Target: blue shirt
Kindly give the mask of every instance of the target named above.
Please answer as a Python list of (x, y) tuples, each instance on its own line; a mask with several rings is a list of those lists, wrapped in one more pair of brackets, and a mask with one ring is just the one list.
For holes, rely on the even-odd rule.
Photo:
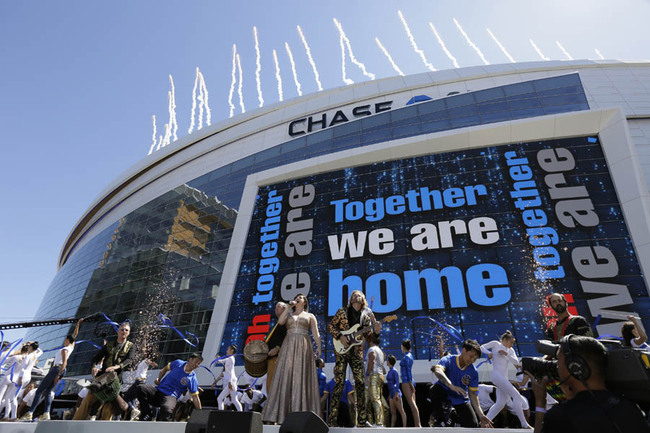
[[(463, 388), (467, 393), (471, 392), (478, 393), (478, 387), (479, 383), (477, 371), (473, 364), (471, 364), (462, 369), (460, 367), (458, 363), (458, 355), (447, 355), (440, 360), (438, 364), (445, 369), (445, 374), (453, 385)], [(447, 392), (448, 396), (451, 401), (452, 405), (456, 405), (463, 404), (469, 401), (469, 397), (463, 397), (459, 394), (450, 390), (442, 382), (438, 382)]]
[(393, 398), (397, 394), (401, 396), (401, 392), (399, 388), (399, 376), (396, 370), (391, 366), (386, 376), (386, 380), (388, 387), (390, 398)]
[(405, 352), (404, 356), (400, 362), (400, 372), (402, 383), (412, 383), (413, 381), (412, 372), (412, 368), (414, 361), (412, 354), (409, 352)]
[(188, 374), (184, 371), (184, 367), (187, 362), (179, 359), (169, 363), (170, 370), (162, 380), (158, 386), (157, 389), (166, 395), (173, 396), (177, 399), (189, 389), (190, 394), (194, 395), (198, 394), (198, 382), (194, 371)]
[[(348, 394), (354, 390), (354, 388), (349, 380), (346, 379), (343, 392), (341, 397), (341, 401), (349, 405), (348, 398)], [(331, 399), (335, 385), (335, 379), (331, 379), (328, 383), (327, 381), (326, 392), (327, 390)]]
[(319, 395), (322, 397), (327, 386), (327, 381), (326, 376), (322, 369), (318, 368), (317, 371), (318, 382), (319, 388)]

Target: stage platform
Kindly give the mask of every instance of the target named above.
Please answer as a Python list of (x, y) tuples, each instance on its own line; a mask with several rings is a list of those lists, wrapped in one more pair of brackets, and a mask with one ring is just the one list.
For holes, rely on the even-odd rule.
[[(51, 420), (53, 421), (27, 422), (0, 422), (0, 433), (184, 433), (186, 424), (182, 422), (151, 422), (93, 421), (67, 421)], [(338, 427), (328, 429), (332, 433), (340, 433), (352, 431), (362, 431), (368, 433), (374, 433), (389, 432), (394, 433), (442, 432), (446, 431), (456, 433), (476, 433), (484, 430), (480, 429), (460, 428), (418, 428), (369, 428), (357, 429)], [(268, 426), (264, 425), (264, 433), (279, 433), (280, 426)], [(518, 429), (499, 429), (511, 433), (529, 432), (532, 430)], [(246, 433), (229, 431), (224, 433)], [(218, 429), (216, 433), (222, 433)]]

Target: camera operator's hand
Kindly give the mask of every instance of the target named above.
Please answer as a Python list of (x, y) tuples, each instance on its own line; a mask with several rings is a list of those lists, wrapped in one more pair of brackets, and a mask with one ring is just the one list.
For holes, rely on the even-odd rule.
[(546, 386), (549, 381), (548, 377), (544, 377), (540, 379), (537, 378), (525, 370), (524, 372), (525, 375), (530, 378), (535, 399), (535, 403), (537, 407), (546, 407), (546, 392), (547, 394)]

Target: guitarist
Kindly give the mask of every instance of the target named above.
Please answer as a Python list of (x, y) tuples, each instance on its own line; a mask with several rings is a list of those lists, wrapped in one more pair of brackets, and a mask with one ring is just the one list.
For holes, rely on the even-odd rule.
[[(336, 384), (333, 391), (331, 400), (332, 404), (329, 416), (329, 423), (330, 427), (337, 426), (336, 422), (339, 410), (339, 404), (345, 382), (346, 371), (349, 363), (354, 377), (357, 412), (357, 425), (361, 427), (367, 427), (371, 425), (367, 422), (363, 355), (363, 345), (361, 344), (343, 354), (335, 353), (334, 379)], [(374, 333), (378, 335), (381, 329), (381, 322), (377, 322), (372, 311), (368, 308), (365, 296), (361, 291), (356, 290), (351, 293), (348, 306), (339, 309), (332, 319), (328, 326), (328, 331), (334, 339), (340, 340), (346, 349), (350, 344), (346, 337), (341, 335), (341, 331), (346, 331), (355, 325), (360, 325), (360, 327), (373, 326)]]

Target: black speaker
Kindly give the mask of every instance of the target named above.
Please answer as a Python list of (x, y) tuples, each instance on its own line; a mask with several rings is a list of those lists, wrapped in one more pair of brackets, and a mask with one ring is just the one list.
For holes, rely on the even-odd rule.
[(205, 409), (199, 410), (195, 409), (186, 425), (185, 433), (263, 433), (263, 428), (261, 414), (257, 412), (245, 412), (223, 411)]
[(287, 415), (279, 430), (280, 433), (327, 433), (330, 429), (321, 418), (312, 411), (307, 411), (305, 412), (293, 412)]

